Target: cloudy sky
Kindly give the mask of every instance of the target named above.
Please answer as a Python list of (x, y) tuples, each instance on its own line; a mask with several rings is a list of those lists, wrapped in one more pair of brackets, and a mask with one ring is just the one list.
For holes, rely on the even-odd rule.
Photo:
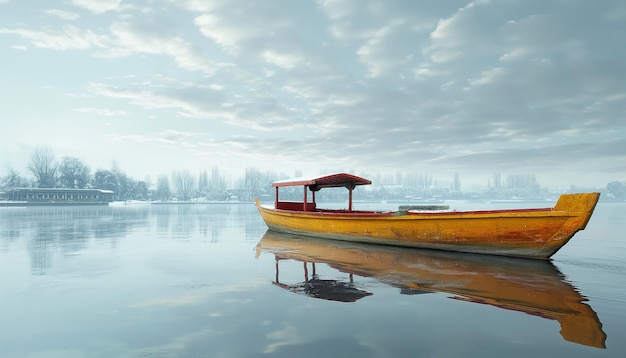
[(622, 0), (487, 0), (465, 1), (335, 0), (143, 0), (63, 0), (56, 1), (0, 0), (0, 176), (13, 169), (30, 176), (25, 166), (36, 147), (48, 146), (59, 159), (64, 156), (78, 157), (95, 169), (109, 169), (112, 162), (137, 179), (183, 169), (197, 172), (217, 166), (230, 172), (249, 167), (292, 174), (297, 168), (312, 174), (330, 170), (343, 170), (361, 173), (409, 171), (429, 174), (436, 178), (488, 178), (495, 174), (535, 174), (541, 185), (604, 185), (611, 180), (626, 180), (626, 2)]

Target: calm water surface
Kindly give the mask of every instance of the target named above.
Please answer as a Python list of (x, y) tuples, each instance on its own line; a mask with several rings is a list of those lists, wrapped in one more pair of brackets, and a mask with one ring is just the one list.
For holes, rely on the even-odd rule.
[[(0, 208), (0, 357), (549, 357), (624, 357), (626, 350), (626, 204), (600, 203), (588, 226), (548, 262), (355, 245), (270, 234), (252, 204), (170, 205), (141, 205), (110, 207)], [(450, 204), (471, 209), (473, 204)]]

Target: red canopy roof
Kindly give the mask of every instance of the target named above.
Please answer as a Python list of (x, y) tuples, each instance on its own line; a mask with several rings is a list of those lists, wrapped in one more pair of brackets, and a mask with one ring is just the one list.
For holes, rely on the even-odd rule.
[(296, 178), (283, 180), (275, 182), (271, 185), (274, 187), (299, 186), (313, 186), (317, 190), (322, 188), (337, 187), (353, 187), (357, 185), (367, 185), (371, 184), (371, 181), (367, 179), (346, 173), (337, 173), (319, 177), (309, 178)]

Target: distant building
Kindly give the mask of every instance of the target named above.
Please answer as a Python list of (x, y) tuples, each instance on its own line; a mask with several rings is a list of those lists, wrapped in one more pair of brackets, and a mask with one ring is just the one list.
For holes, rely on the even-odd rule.
[(28, 204), (95, 204), (106, 205), (114, 200), (114, 192), (109, 190), (93, 189), (74, 189), (52, 188), (17, 188), (7, 190), (4, 194), (4, 200), (15, 202), (24, 202)]

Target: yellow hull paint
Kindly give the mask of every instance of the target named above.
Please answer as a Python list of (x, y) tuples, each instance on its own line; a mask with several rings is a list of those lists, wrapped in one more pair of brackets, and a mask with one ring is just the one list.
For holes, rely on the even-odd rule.
[(599, 193), (585, 193), (581, 194), (562, 194), (554, 208), (483, 211), (411, 213), (400, 215), (394, 212), (342, 212), (277, 210), (261, 206), (258, 200), (256, 202), (259, 212), (269, 228), (275, 231), (341, 240), (434, 249), (536, 258), (549, 258), (575, 235), (574, 234), (585, 227), (591, 216), (599, 197)]
[(453, 295), (457, 299), (489, 305), (558, 321), (561, 327), (561, 334), (565, 340), (604, 349), (606, 336), (597, 315), (577, 290), (565, 281), (561, 273), (549, 261), (514, 259), (484, 255), (465, 255), (450, 252), (410, 249), (386, 246), (323, 240), (268, 231), (257, 245), (257, 256), (262, 252), (274, 253), (277, 260), (288, 259), (311, 263), (323, 263), (342, 272), (363, 277), (374, 277), (384, 283), (407, 290), (442, 292)]

